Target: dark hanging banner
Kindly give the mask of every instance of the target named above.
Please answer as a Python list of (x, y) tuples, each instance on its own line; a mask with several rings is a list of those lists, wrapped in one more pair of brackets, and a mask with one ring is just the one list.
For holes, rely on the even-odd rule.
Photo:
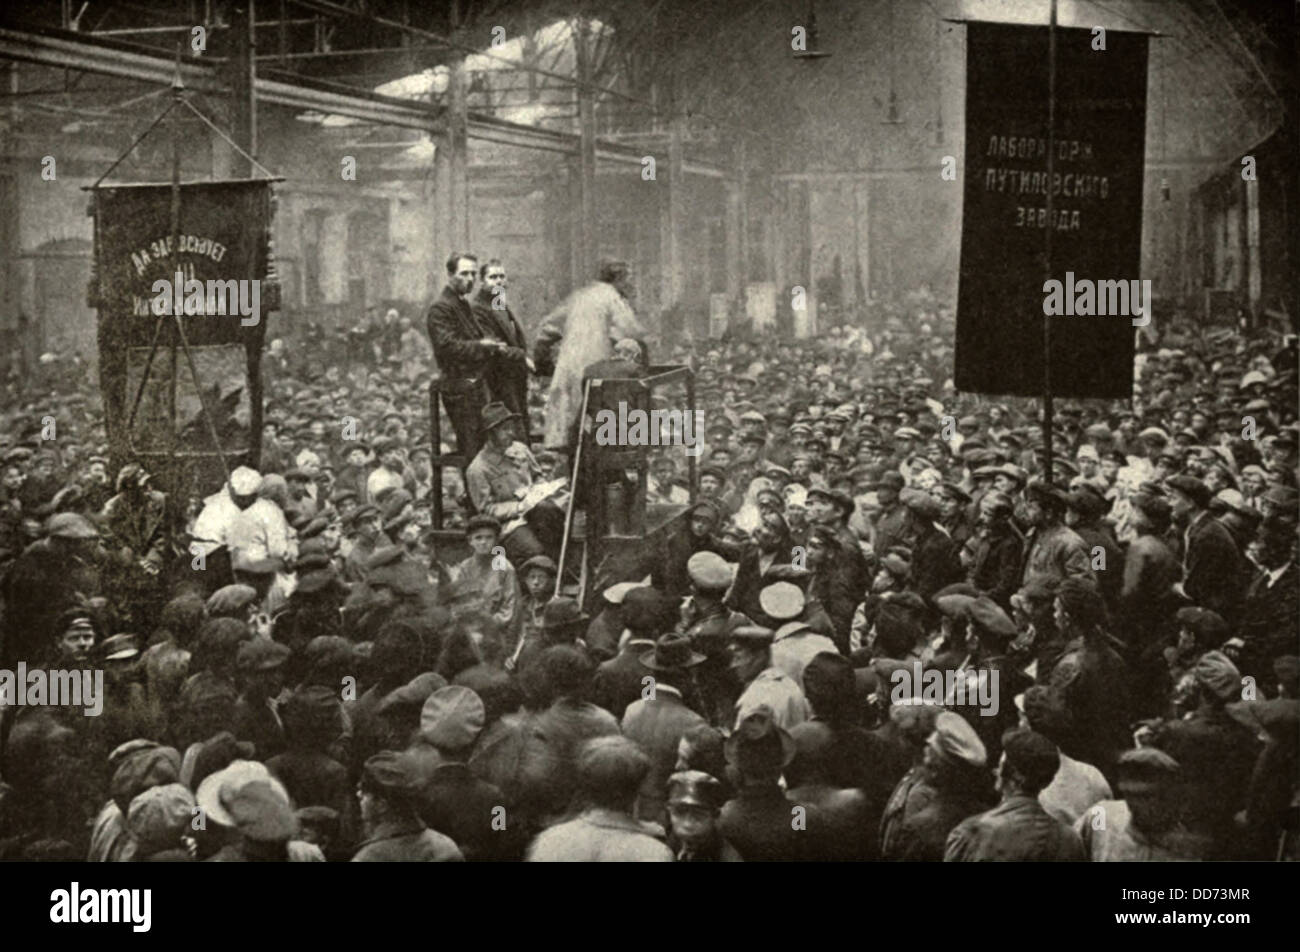
[[(269, 312), (279, 307), (279, 289), (272, 276), (270, 231), (275, 207), (270, 183), (266, 179), (191, 183), (180, 186), (178, 255), (172, 252), (172, 187), (168, 184), (105, 186), (94, 189), (95, 271), (90, 304), (97, 308), (101, 382), (110, 447), (118, 459), (142, 455), (199, 456), (218, 453), (211, 432), (215, 428), (221, 451), (234, 458), (258, 450), (250, 435), (261, 431), (260, 357)], [(173, 314), (179, 314), (197, 373), (192, 373)]]
[[(954, 380), (957, 390), (990, 394), (1041, 395), (1043, 391), (1043, 337), (1046, 228), (1052, 228), (1051, 278), (1061, 282), (1061, 316), (1052, 317), (1051, 387), (1057, 396), (1127, 398), (1132, 392), (1134, 347), (1136, 291), (1151, 305), (1139, 280), (1147, 78), (1147, 36), (1106, 30), (1104, 50), (1094, 49), (1093, 30), (1058, 27), (1054, 170), (1048, 182), (1049, 33), (1045, 26), (968, 23), (964, 195)], [(1053, 205), (1050, 218), (1045, 204), (1050, 186)]]

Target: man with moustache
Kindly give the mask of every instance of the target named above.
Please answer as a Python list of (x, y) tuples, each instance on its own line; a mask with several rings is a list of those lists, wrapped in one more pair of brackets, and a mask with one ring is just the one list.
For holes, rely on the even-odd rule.
[[(427, 325), (440, 373), (434, 375), (435, 384), (440, 388), (443, 402), (456, 434), (457, 450), (468, 460), (473, 459), (482, 445), (482, 437), (479, 429), (480, 415), (488, 400), (485, 376), (493, 359), (504, 355), (508, 346), (498, 338), (485, 336), (467, 300), (474, 288), (478, 262), (474, 255), (462, 252), (453, 252), (446, 261), (448, 281), (441, 294), (428, 310)], [(436, 405), (431, 404), (431, 413), (437, 413)]]

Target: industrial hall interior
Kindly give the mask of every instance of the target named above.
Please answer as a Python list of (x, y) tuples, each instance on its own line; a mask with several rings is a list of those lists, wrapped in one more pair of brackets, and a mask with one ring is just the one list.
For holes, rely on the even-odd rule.
[(1300, 441), (1296, 5), (1272, 0), (8, 0), (0, 5), (0, 861), (1279, 861), (1300, 859)]

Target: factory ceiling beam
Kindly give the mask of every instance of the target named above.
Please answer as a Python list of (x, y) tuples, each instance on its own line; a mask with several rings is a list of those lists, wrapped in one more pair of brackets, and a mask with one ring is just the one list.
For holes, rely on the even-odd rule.
[[(38, 32), (0, 27), (0, 58), (121, 77), (166, 85), (170, 84), (178, 65), (171, 59), (122, 49), (86, 35), (53, 30)], [(257, 99), (266, 103), (345, 116), (356, 119), (440, 133), (444, 127), (438, 108), (427, 104), (358, 91), (352, 95), (259, 77), (255, 84)], [(186, 87), (213, 94), (225, 91), (212, 66), (191, 60), (182, 60), (179, 67)]]
[[(50, 29), (38, 32), (0, 27), (0, 58), (123, 78), (169, 86), (177, 68), (175, 60), (119, 48), (111, 43), (81, 34)], [(447, 130), (442, 108), (422, 101), (400, 99), (357, 89), (355, 93), (323, 89), (259, 76), (254, 84), (259, 102), (350, 117), (354, 119), (441, 134)], [(526, 125), (470, 112), (469, 138), (489, 140), (527, 149), (532, 148), (577, 155), (579, 146), (579, 135)], [(228, 92), (215, 73), (215, 65), (189, 59), (180, 61), (181, 76), (187, 87), (204, 93), (223, 94)], [(599, 160), (640, 167), (642, 152), (599, 140), (596, 153)], [(710, 163), (687, 160), (684, 164), (685, 173), (717, 178), (726, 177), (724, 169)]]

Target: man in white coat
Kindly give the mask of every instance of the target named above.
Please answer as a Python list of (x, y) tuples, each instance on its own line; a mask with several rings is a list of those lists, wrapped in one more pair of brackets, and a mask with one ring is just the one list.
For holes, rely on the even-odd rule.
[(542, 355), (546, 349), (558, 347), (545, 413), (545, 448), (571, 453), (575, 445), (575, 429), (582, 406), (584, 370), (591, 364), (611, 358), (615, 342), (625, 338), (644, 340), (646, 332), (633, 311), (630, 301), (633, 295), (631, 267), (624, 261), (607, 261), (601, 264), (598, 281), (577, 290), (545, 318), (538, 336), (539, 369), (549, 362)]

